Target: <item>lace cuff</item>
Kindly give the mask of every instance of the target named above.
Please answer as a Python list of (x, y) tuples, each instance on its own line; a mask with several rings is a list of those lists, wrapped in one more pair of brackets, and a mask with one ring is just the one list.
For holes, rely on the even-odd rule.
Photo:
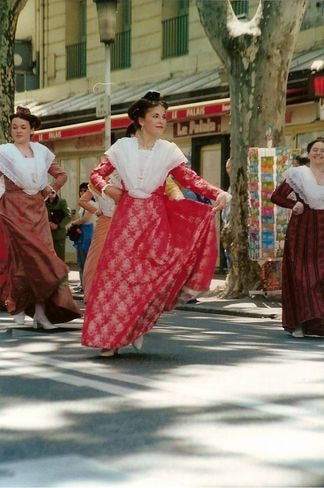
[(233, 196), (229, 193), (225, 191), (221, 191), (217, 197), (216, 199), (216, 201), (219, 196), (225, 195), (226, 199), (226, 207), (230, 204), (232, 197)]
[(105, 199), (107, 199), (112, 198), (110, 197), (105, 193), (105, 189), (110, 186), (112, 185), (108, 183), (106, 184), (105, 184), (101, 190), (101, 196)]

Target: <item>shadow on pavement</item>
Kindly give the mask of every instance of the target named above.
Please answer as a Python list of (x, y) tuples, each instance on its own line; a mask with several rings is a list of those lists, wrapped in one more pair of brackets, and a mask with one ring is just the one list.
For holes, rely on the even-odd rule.
[[(80, 331), (73, 331), (68, 334), (51, 334), (15, 329), (11, 338), (0, 343), (1, 357), (0, 457), (3, 463), (17, 463), (48, 458), (75, 456), (90, 460), (103, 460), (109, 466), (118, 460), (138, 457), (139, 462), (126, 466), (123, 473), (113, 474), (111, 480), (130, 479), (139, 475), (144, 476), (149, 464), (172, 459), (198, 474), (199, 458), (205, 469), (200, 486), (219, 486), (226, 474), (234, 480), (233, 486), (286, 486), (293, 479), (296, 486), (320, 486), (324, 484), (322, 458), (316, 444), (323, 437), (324, 423), (315, 415), (310, 422), (309, 415), (323, 410), (324, 375), (313, 366), (323, 361), (324, 341), (316, 339), (297, 340), (284, 333), (277, 322), (214, 316), (175, 312), (163, 315), (152, 332), (145, 337), (143, 350), (139, 352), (127, 347), (115, 358), (99, 358), (97, 351), (79, 346)], [(220, 475), (214, 485), (204, 485), (204, 476), (213, 475), (215, 468)], [(76, 466), (67, 471), (65, 480), (74, 479)], [(0, 465), (0, 487), (2, 476), (8, 476), (8, 469)], [(314, 449), (302, 445), (303, 434)], [(296, 388), (307, 381), (300, 394)], [(305, 364), (314, 370), (305, 372)], [(251, 480), (252, 466), (255, 478)], [(260, 484), (264, 478), (269, 484)]]

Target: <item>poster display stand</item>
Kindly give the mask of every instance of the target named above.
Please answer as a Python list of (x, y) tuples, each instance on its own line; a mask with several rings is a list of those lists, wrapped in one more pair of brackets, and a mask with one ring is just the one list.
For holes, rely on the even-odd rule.
[[(299, 151), (281, 147), (273, 148), (261, 148), (251, 147), (248, 152), (248, 172), (247, 176), (248, 182), (249, 206), (249, 259), (258, 261), (261, 268), (263, 284), (263, 290), (251, 290), (249, 295), (262, 294), (281, 294), (281, 263), (284, 247), (286, 231), (290, 216), (290, 210), (274, 205), (271, 201), (271, 196), (276, 186), (282, 182), (284, 173), (292, 163)], [(290, 198), (295, 198), (293, 193)]]

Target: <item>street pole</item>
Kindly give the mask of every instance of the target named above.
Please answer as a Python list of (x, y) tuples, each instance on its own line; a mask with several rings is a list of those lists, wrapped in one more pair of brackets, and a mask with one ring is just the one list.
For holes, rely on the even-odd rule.
[(117, 0), (92, 0), (96, 3), (100, 40), (100, 42), (104, 43), (105, 47), (105, 101), (104, 105), (105, 109), (105, 150), (108, 150), (111, 144), (111, 45), (114, 41), (116, 33)]
[(105, 150), (109, 150), (111, 143), (111, 54), (110, 43), (105, 42), (105, 92), (107, 106), (106, 104), (105, 128)]

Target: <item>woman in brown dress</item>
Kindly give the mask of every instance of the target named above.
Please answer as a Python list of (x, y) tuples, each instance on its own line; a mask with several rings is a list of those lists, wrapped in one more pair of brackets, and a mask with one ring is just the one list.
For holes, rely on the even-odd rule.
[[(285, 179), (276, 189), (271, 198), (272, 202), (278, 205), (293, 210), (287, 229), (282, 268), (282, 316), (283, 328), (295, 337), (300, 338), (307, 336), (324, 336), (324, 138), (320, 137), (308, 143), (307, 149), (310, 166), (304, 165), (297, 167), (290, 167), (285, 174)], [(293, 191), (296, 197), (293, 201), (291, 197)]]
[[(45, 145), (31, 142), (32, 132), (40, 126), (40, 120), (25, 107), (17, 107), (17, 111), (10, 116), (11, 124), (11, 135), (14, 142), (0, 145), (0, 176), (4, 175), (5, 191), (0, 201), (0, 219), (9, 249), (9, 258), (7, 263), (8, 285), (5, 289), (5, 297), (1, 297), (5, 303), (8, 311), (18, 324), (24, 324), (25, 315), (33, 316), (35, 328), (39, 325), (46, 329), (54, 328), (53, 323), (67, 322), (80, 316), (80, 311), (73, 299), (68, 284), (68, 266), (55, 254), (45, 201), (50, 192), (59, 190), (66, 181), (67, 175), (55, 162), (55, 156)], [(52, 186), (48, 184), (48, 173), (53, 177)]]

